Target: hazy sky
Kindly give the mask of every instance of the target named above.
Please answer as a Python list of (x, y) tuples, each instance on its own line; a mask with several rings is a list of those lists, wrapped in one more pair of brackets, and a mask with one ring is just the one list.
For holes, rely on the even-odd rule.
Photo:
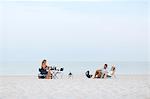
[(118, 2), (120, 1), (112, 2), (28, 2), (6, 2), (0, 3), (0, 12), (1, 10), (0, 19), (0, 48), (1, 62), (16, 61), (33, 61), (40, 60), (45, 58), (51, 61), (148, 61), (148, 3), (145, 1), (140, 1), (138, 2), (133, 1), (131, 2)]

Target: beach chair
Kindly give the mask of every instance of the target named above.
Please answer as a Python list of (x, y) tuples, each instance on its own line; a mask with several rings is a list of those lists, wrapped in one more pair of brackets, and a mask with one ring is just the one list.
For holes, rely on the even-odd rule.
[(60, 68), (59, 73), (59, 74), (62, 79), (63, 75), (64, 68)]
[(58, 75), (60, 75), (60, 79), (61, 77), (62, 79), (63, 75), (64, 68), (57, 69), (55, 66), (51, 71), (53, 72), (51, 72), (52, 74), (52, 79), (58, 79), (59, 78)]
[(111, 73), (107, 75), (107, 78), (116, 78), (115, 72), (113, 73), (111, 75)]

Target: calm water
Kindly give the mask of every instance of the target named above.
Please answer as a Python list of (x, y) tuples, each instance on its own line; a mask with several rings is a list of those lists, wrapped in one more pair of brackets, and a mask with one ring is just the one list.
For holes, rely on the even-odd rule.
[[(103, 68), (103, 64), (107, 63), (108, 65), (108, 70), (110, 70), (112, 64), (113, 66), (113, 63), (116, 67), (116, 73), (119, 74), (150, 74), (149, 70), (150, 70), (149, 62), (51, 62), (51, 63), (49, 62), (50, 65), (60, 67), (64, 67), (64, 73), (67, 74), (70, 72), (72, 72), (74, 74), (81, 74), (85, 73), (86, 70), (90, 70), (92, 74), (93, 73), (94, 73), (96, 69), (98, 69)], [(0, 75), (37, 75), (38, 73), (38, 68), (40, 67), (40, 63), (38, 62), (31, 62), (27, 63), (23, 62), (16, 63), (18, 62), (8, 62), (6, 63), (1, 63), (0, 66)]]

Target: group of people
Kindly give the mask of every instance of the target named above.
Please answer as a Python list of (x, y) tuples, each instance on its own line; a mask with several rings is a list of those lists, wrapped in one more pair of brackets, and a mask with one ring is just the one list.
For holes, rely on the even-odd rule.
[[(38, 78), (40, 79), (52, 79), (53, 77), (53, 76), (52, 72), (53, 68), (47, 65), (47, 60), (43, 60), (41, 64), (41, 68), (39, 68), (40, 75), (39, 73)], [(113, 64), (110, 71), (108, 73), (107, 67), (108, 69), (108, 65), (106, 64), (104, 64), (104, 68), (102, 69), (100, 69), (96, 70), (94, 77), (95, 78), (102, 78), (115, 77), (115, 67)], [(87, 71), (86, 74), (87, 77), (90, 78), (94, 75), (89, 75), (89, 71)], [(69, 73), (68, 75), (69, 77), (72, 76), (72, 73)], [(63, 68), (61, 68), (60, 71), (63, 71), (61, 69)]]
[(47, 64), (47, 60), (43, 60), (41, 64), (41, 68), (39, 68), (39, 72), (41, 73), (38, 74), (38, 78), (41, 79), (55, 79), (59, 77), (56, 75), (61, 74), (60, 76), (62, 79), (63, 73), (62, 73), (64, 69), (65, 68), (57, 68), (54, 66), (48, 66)]
[(94, 77), (95, 78), (106, 78), (115, 77), (115, 73), (116, 69), (114, 65), (113, 64), (109, 72), (108, 69), (107, 71), (108, 65), (106, 64), (104, 64), (104, 68), (96, 70)]

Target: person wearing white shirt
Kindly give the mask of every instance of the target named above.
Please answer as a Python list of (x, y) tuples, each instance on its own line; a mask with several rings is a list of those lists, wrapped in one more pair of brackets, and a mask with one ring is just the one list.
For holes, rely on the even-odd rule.
[(94, 77), (95, 78), (105, 78), (105, 75), (107, 78), (107, 72), (108, 74), (107, 67), (109, 65), (105, 64), (104, 63), (104, 68), (102, 69), (96, 70)]
[(104, 64), (104, 68), (102, 70), (102, 78), (106, 78), (108, 73), (107, 67), (109, 66), (106, 64)]

